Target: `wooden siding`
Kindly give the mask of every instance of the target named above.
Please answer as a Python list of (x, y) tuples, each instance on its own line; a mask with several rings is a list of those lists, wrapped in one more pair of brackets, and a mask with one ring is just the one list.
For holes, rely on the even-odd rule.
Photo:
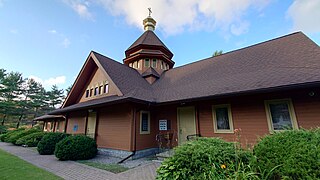
[[(157, 144), (155, 139), (157, 132), (157, 125), (155, 117), (155, 113), (154, 111), (147, 108), (143, 108), (143, 107), (138, 109), (138, 112), (136, 112), (136, 150), (140, 150), (150, 148), (157, 147)], [(140, 110), (145, 111), (149, 111), (150, 113), (150, 133), (148, 134), (140, 134)]]
[[(68, 116), (67, 133), (72, 134), (85, 134), (86, 114), (87, 115), (86, 111), (83, 111), (79, 112), (74, 112), (69, 114)], [(74, 126), (77, 125), (78, 125), (78, 130), (76, 131), (74, 131)]]
[[(92, 75), (92, 77), (86, 85), (83, 90), (82, 93), (80, 100), (77, 102), (84, 102), (92, 99), (115, 95), (117, 94), (117, 90), (115, 89), (115, 85), (112, 83), (110, 79), (108, 79), (104, 72), (101, 69), (97, 68)], [(109, 86), (108, 89), (108, 93), (94, 96), (93, 94), (91, 97), (86, 97), (86, 91), (89, 87), (89, 89), (93, 88), (93, 92), (94, 94), (94, 89), (95, 87), (99, 87), (101, 84), (102, 82), (104, 85), (105, 81), (108, 81)]]
[(99, 109), (98, 112), (97, 132), (96, 139), (99, 148), (108, 148), (115, 149), (131, 151), (131, 130), (132, 112), (131, 107), (127, 104), (122, 105), (116, 105)]
[[(139, 107), (138, 105), (138, 111), (136, 114), (137, 125), (136, 128), (136, 150), (140, 150), (150, 148), (158, 148), (159, 146), (158, 142), (156, 141), (156, 137), (159, 133), (163, 134), (168, 133), (173, 133), (173, 144), (176, 145), (177, 143), (177, 122), (176, 107), (174, 106), (169, 106), (158, 108), (149, 108), (141, 106)], [(150, 121), (150, 134), (140, 134), (140, 110), (146, 111), (150, 111), (151, 120)], [(166, 119), (171, 121), (171, 130), (165, 131), (159, 131), (159, 120), (161, 120), (162, 119)], [(163, 144), (164, 147), (167, 144)]]

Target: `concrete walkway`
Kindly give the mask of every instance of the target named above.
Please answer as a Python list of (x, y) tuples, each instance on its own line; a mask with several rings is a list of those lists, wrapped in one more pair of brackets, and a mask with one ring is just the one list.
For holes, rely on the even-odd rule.
[(0, 149), (4, 150), (26, 161), (61, 177), (67, 180), (101, 180), (99, 179), (108, 180), (127, 180), (131, 179), (138, 180), (148, 180), (155, 179), (156, 173), (156, 169), (161, 164), (154, 162), (148, 164), (131, 169), (122, 173), (117, 174), (85, 165), (72, 161), (58, 161), (54, 155), (40, 155), (35, 151), (31, 149), (12, 145), (12, 144), (0, 142)]

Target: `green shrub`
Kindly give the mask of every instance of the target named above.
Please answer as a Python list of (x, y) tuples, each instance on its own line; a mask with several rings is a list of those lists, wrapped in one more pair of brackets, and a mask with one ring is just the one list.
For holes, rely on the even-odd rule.
[(38, 149), (39, 154), (44, 155), (49, 155), (54, 154), (55, 147), (57, 143), (68, 136), (68, 134), (63, 133), (59, 133), (51, 132), (50, 133), (46, 133), (40, 141), (37, 146), (37, 151)]
[(11, 135), (7, 140), (7, 142), (14, 143), (12, 144), (17, 145), (16, 142), (19, 139), (27, 135), (32, 134), (38, 132), (40, 132), (40, 130), (36, 129), (29, 129), (25, 130), (22, 130), (24, 131), (17, 132)]
[(22, 132), (20, 131), (26, 130), (24, 128), (20, 128), (15, 130), (9, 131), (5, 134), (1, 136), (0, 140), (3, 142), (8, 142), (8, 140), (9, 138), (17, 133)]
[(280, 132), (264, 137), (254, 148), (254, 154), (257, 158), (256, 167), (260, 169), (261, 173), (268, 172), (272, 171), (271, 176), (272, 179), (320, 179), (320, 130), (319, 129), (315, 130), (296, 130)]
[(35, 147), (37, 146), (39, 142), (45, 134), (45, 132), (35, 132), (37, 133), (33, 133), (25, 136), (21, 138), (16, 141), (16, 145), (27, 145), (29, 147)]
[(0, 125), (0, 134), (5, 134), (7, 131), (7, 127), (5, 126)]
[[(227, 179), (240, 168), (247, 166), (247, 162), (251, 161), (252, 155), (251, 153), (236, 149), (234, 143), (229, 143), (217, 138), (197, 138), (196, 140), (189, 142), (175, 148), (175, 152), (173, 156), (164, 160), (164, 161), (157, 171), (158, 174), (157, 179)], [(244, 166), (237, 166), (241, 164)]]
[(70, 136), (66, 138), (59, 142), (56, 146), (55, 152), (55, 156), (60, 160), (83, 160), (90, 159), (96, 156), (97, 152), (97, 146), (95, 140), (89, 137), (82, 135), (78, 135), (74, 136)]

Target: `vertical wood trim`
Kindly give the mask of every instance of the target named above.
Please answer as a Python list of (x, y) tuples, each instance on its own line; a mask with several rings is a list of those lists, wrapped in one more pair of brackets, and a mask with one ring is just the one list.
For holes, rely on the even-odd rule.
[(195, 107), (195, 111), (196, 125), (196, 134), (201, 134), (200, 131), (200, 124), (199, 113), (199, 109), (197, 104)]
[(68, 123), (69, 119), (68, 121), (69, 117), (67, 113), (65, 117), (65, 122), (64, 133), (67, 133), (67, 129)]
[(100, 112), (98, 109), (96, 112), (96, 117), (95, 128), (95, 132), (94, 139), (96, 140), (98, 135), (98, 131), (99, 117)]
[(87, 129), (88, 123), (88, 119), (89, 113), (87, 109), (86, 113), (85, 126), (85, 130), (84, 128), (85, 132), (85, 135), (87, 135)]
[(53, 124), (54, 122), (53, 126), (54, 124), (53, 131), (51, 132), (56, 132), (56, 121), (54, 119)]

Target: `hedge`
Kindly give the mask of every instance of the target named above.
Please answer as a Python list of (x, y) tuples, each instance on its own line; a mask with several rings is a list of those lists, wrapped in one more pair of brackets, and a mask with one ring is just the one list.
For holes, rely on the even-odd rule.
[(83, 160), (90, 159), (96, 156), (97, 152), (97, 145), (94, 139), (91, 138), (83, 135), (76, 135), (74, 136), (70, 136), (64, 139), (57, 144), (56, 147), (54, 154), (60, 160)]
[(30, 134), (25, 136), (21, 138), (16, 141), (16, 145), (25, 145), (29, 147), (35, 147), (37, 146), (39, 142), (46, 133), (44, 132), (35, 132), (37, 133)]
[(275, 134), (264, 137), (254, 148), (254, 154), (257, 158), (256, 166), (260, 169), (261, 173), (266, 172), (271, 172), (272, 179), (320, 179), (320, 129), (313, 130), (293, 130), (275, 133)]
[(20, 128), (15, 130), (9, 131), (5, 134), (1, 135), (0, 141), (1, 140), (3, 142), (8, 142), (8, 140), (11, 136), (15, 135), (15, 134), (25, 130), (24, 128)]
[(48, 132), (50, 133), (46, 133), (40, 141), (37, 146), (37, 151), (38, 149), (39, 154), (44, 155), (50, 155), (54, 154), (55, 147), (57, 143), (68, 136), (69, 136), (68, 134), (55, 132)]
[(15, 133), (10, 136), (7, 140), (7, 142), (14, 143), (12, 144), (17, 145), (16, 142), (19, 139), (27, 135), (32, 134), (37, 132), (41, 132), (40, 130), (36, 129), (28, 129), (18, 132)]

